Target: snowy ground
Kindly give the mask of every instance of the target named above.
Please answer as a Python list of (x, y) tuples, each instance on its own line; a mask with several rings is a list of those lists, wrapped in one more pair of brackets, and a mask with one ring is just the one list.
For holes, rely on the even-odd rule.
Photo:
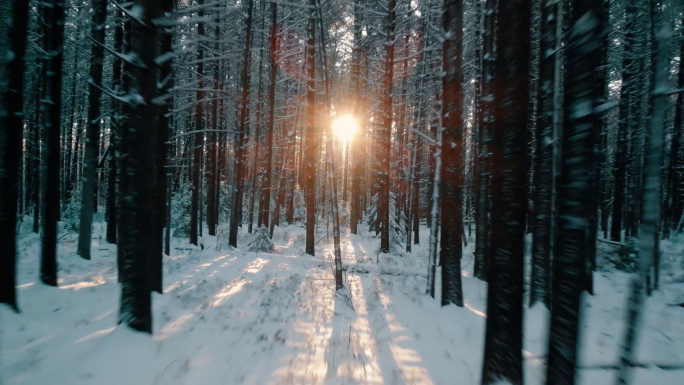
[[(438, 301), (425, 296), (427, 240), (411, 254), (400, 256), (380, 255), (376, 254), (379, 242), (368, 234), (342, 236), (343, 263), (348, 267), (343, 293), (335, 293), (332, 277), (332, 243), (324, 238), (316, 246), (316, 258), (304, 254), (303, 228), (293, 226), (276, 230), (275, 240), (280, 252), (273, 254), (246, 252), (251, 236), (241, 233), (238, 250), (231, 250), (224, 244), (227, 232), (202, 239), (203, 251), (174, 238), (171, 256), (164, 259), (165, 295), (153, 294), (154, 335), (147, 336), (116, 325), (120, 290), (116, 281), (115, 247), (103, 241), (104, 226), (95, 224), (92, 261), (81, 260), (76, 254), (76, 234), (61, 234), (59, 254), (60, 288), (46, 287), (38, 281), (39, 241), (37, 235), (24, 233), (20, 239), (19, 298), (22, 314), (15, 314), (0, 306), (0, 383), (9, 384), (459, 384), (479, 384), (486, 315), (486, 284), (472, 278), (472, 253), (468, 247), (463, 258), (463, 282), (466, 306), (440, 308)], [(684, 365), (684, 308), (667, 304), (684, 301), (684, 281), (680, 268), (683, 245), (664, 242), (663, 288), (647, 301), (644, 323), (640, 333), (638, 357), (645, 367), (634, 370), (636, 384), (682, 384), (684, 370), (667, 367)], [(617, 272), (596, 273), (596, 296), (586, 299), (580, 374), (582, 384), (612, 384), (621, 334), (628, 275)], [(526, 384), (542, 384), (548, 313), (540, 306), (526, 312), (525, 368)], [(317, 237), (325, 237), (322, 228)]]

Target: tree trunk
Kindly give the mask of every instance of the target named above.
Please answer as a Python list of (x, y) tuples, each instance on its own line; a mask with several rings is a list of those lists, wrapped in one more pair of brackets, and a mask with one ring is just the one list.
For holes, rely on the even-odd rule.
[(586, 255), (591, 206), (589, 201), (596, 198), (590, 194), (592, 180), (592, 161), (597, 127), (595, 121), (597, 113), (595, 108), (604, 95), (597, 90), (595, 74), (601, 63), (600, 39), (603, 20), (603, 1), (579, 0), (572, 5), (567, 36), (567, 60), (565, 71), (563, 128), (561, 138), (560, 176), (558, 194), (558, 230), (557, 250), (553, 263), (553, 288), (551, 294), (552, 311), (550, 328), (547, 384), (575, 384), (579, 324), (581, 319), (581, 292), (584, 287), (583, 279), (586, 273)]
[(378, 195), (378, 201), (377, 210), (378, 218), (381, 224), (381, 233), (380, 252), (384, 253), (388, 253), (390, 249), (390, 239), (389, 235), (391, 230), (389, 210), (390, 212), (390, 171), (391, 139), (393, 111), (392, 104), (393, 100), (394, 56), (396, 0), (388, 0), (388, 10), (385, 51), (384, 66), (384, 90), (382, 96), (382, 128), (380, 136), (378, 152), (379, 156)]
[[(191, 176), (192, 180), (192, 187), (189, 240), (191, 244), (198, 245), (198, 234), (201, 230), (198, 226), (199, 219), (198, 216), (201, 209), (199, 201), (200, 199), (200, 185), (201, 181), (200, 174), (200, 169), (202, 161), (202, 149), (204, 142), (204, 119), (203, 102), (204, 94), (202, 90), (204, 86), (203, 66), (204, 58), (204, 49), (199, 45), (197, 49), (197, 76), (198, 80), (195, 105), (195, 128), (194, 141)], [(198, 39), (202, 39), (204, 35), (204, 21), (199, 21), (197, 28)], [(199, 8), (198, 17), (201, 20), (204, 16), (203, 6), (204, 0), (198, 0), (197, 4)]]
[(464, 164), (464, 152), (462, 144), (464, 132), (461, 113), (463, 109), (462, 65), (463, 5), (462, 0), (444, 0), (443, 28), (448, 36), (443, 43), (443, 68), (445, 72), (442, 78), (442, 121), (441, 154), (442, 158), (441, 177), (441, 218), (440, 261), (442, 268), (442, 305), (454, 304), (463, 307), (463, 296), (461, 284), (461, 267), (463, 226), (462, 219), (463, 206), (462, 195)]
[(41, 273), (41, 281), (48, 285), (57, 286), (57, 223), (59, 219), (60, 207), (60, 137), (62, 94), (62, 80), (64, 25), (65, 15), (64, 0), (52, 0), (49, 12), (48, 47), (47, 52), (51, 52), (46, 79), (48, 88), (48, 98), (50, 102), (48, 108), (48, 114), (45, 124), (45, 153), (43, 158), (45, 167), (45, 186), (43, 190), (42, 204), (44, 214), (42, 226)]
[(95, 197), (96, 175), (98, 159), (98, 151), (100, 132), (100, 118), (102, 86), (104, 51), (105, 25), (107, 6), (107, 0), (93, 0), (93, 12), (91, 24), (91, 37), (92, 41), (88, 101), (88, 113), (87, 136), (83, 167), (84, 169), (80, 217), (78, 254), (88, 261), (91, 257), (93, 206), (97, 204)]
[(159, 1), (145, 0), (137, 0), (134, 6), (141, 12), (143, 25), (133, 21), (132, 51), (140, 60), (142, 65), (132, 65), (130, 93), (138, 93), (140, 101), (133, 97), (128, 104), (130, 111), (125, 146), (129, 150), (126, 171), (122, 176), (126, 181), (126, 190), (122, 200), (120, 242), (124, 252), (121, 301), (119, 323), (124, 323), (135, 330), (152, 333), (150, 259), (155, 250), (155, 243), (158, 238), (151, 229), (155, 229), (157, 220), (154, 203), (155, 185), (155, 165), (156, 161), (155, 146), (158, 107), (152, 101), (157, 95), (157, 81), (158, 67), (155, 62), (157, 56), (158, 32), (152, 21), (162, 16), (163, 8)]
[[(208, 235), (216, 236), (216, 226), (217, 222), (215, 217), (216, 211), (216, 185), (217, 163), (217, 139), (218, 119), (217, 115), (218, 111), (218, 99), (224, 95), (215, 92), (219, 90), (219, 59), (215, 59), (214, 70), (214, 90), (211, 110), (212, 126), (212, 131), (207, 133), (207, 144), (206, 148), (207, 156), (207, 190), (206, 194), (207, 206), (207, 216), (206, 220), (208, 229)], [(214, 30), (215, 34), (214, 39), (218, 42), (220, 39), (220, 30), (217, 23)], [(218, 56), (219, 48), (215, 47), (216, 51)]]
[[(315, 216), (316, 204), (315, 200), (316, 194), (316, 170), (315, 165), (317, 161), (317, 138), (315, 126), (316, 107), (315, 98), (315, 12), (311, 9), (307, 29), (307, 40), (305, 58), (307, 65), (307, 114), (306, 125), (307, 129), (304, 138), (305, 142), (303, 152), (303, 171), (306, 207), (306, 253), (310, 255), (315, 255), (314, 249), (315, 243)], [(313, 7), (316, 0), (309, 0), (309, 5)]]
[[(362, 41), (362, 17), (361, 0), (354, 0), (353, 4), (354, 10), (354, 14), (353, 35), (354, 41), (352, 49), (352, 70), (353, 98), (354, 112), (358, 117), (362, 112), (361, 67), (361, 49), (360, 45)], [(366, 140), (360, 131), (353, 142), (352, 153), (352, 171), (351, 194), (350, 227), (350, 231), (353, 235), (358, 233), (358, 223), (361, 218), (361, 200), (360, 181), (362, 172), (360, 156), (365, 154), (361, 151), (362, 147), (362, 140)]]
[[(167, 167), (168, 140), (172, 124), (171, 117), (174, 102), (172, 89), (174, 85), (173, 59), (167, 57), (164, 62), (158, 63), (160, 67), (160, 73), (159, 80), (160, 84), (159, 91), (162, 101), (159, 106), (155, 144), (155, 169), (154, 192), (154, 204), (153, 211), (155, 219), (153, 251), (151, 255), (150, 272), (150, 287), (153, 292), (163, 293), (163, 247), (166, 210)], [(159, 34), (160, 40), (160, 58), (172, 53), (173, 33), (173, 28), (163, 28)], [(163, 13), (169, 15), (173, 12), (175, 0), (163, 0), (161, 7)]]
[(26, 49), (29, 2), (22, 0), (14, 0), (11, 4), (11, 11), (12, 23), (8, 34), (9, 48), (13, 54), (6, 62), (4, 71), (8, 81), (7, 87), (2, 89), (3, 97), (0, 116), (0, 185), (4, 186), (0, 190), (0, 303), (4, 303), (17, 312), (19, 312), (16, 296), (16, 232), (19, 166), (18, 161), (22, 150), (21, 137), (24, 121), (23, 107), (24, 77), (25, 63), (24, 58)]
[[(110, 138), (110, 145), (112, 148), (110, 155), (108, 182), (107, 207), (106, 211), (107, 215), (107, 228), (106, 239), (108, 243), (116, 244), (117, 240), (117, 192), (118, 166), (119, 136), (122, 129), (122, 111), (120, 102), (114, 101), (114, 111), (111, 117)], [(123, 13), (119, 11), (115, 17), (115, 23), (114, 52), (122, 52), (123, 44), (123, 27), (122, 23)], [(115, 56), (113, 60), (112, 90), (118, 95), (121, 93), (121, 67), (122, 63), (120, 57)]]
[(239, 118), (239, 132), (237, 135), (237, 145), (235, 159), (235, 169), (236, 175), (234, 187), (235, 191), (233, 204), (231, 212), (229, 235), (229, 245), (237, 248), (237, 240), (238, 226), (241, 221), (241, 210), (243, 199), (243, 180), (245, 157), (244, 157), (246, 141), (247, 120), (249, 113), (249, 105), (250, 69), (252, 25), (253, 4), (253, 0), (248, 0), (247, 7), (247, 12), (245, 22), (245, 37), (243, 55), (243, 60), (241, 74), (241, 94)]
[(622, 83), (620, 92), (619, 117), (619, 127), (617, 135), (617, 145), (615, 158), (614, 175), (615, 180), (614, 191), (614, 196), (610, 238), (614, 241), (621, 242), (621, 231), (626, 221), (624, 221), (623, 207), (625, 200), (627, 157), (627, 152), (629, 129), (630, 124), (628, 120), (629, 111), (632, 103), (631, 98), (635, 80), (635, 67), (637, 62), (634, 57), (635, 26), (637, 19), (636, 5), (632, 2), (627, 2), (625, 6), (626, 18), (623, 60), (623, 64)]
[[(664, 118), (668, 102), (668, 55), (667, 48), (672, 34), (669, 25), (669, 18), (661, 14), (658, 22), (653, 22), (652, 28), (657, 39), (654, 43), (653, 49), (656, 55), (652, 86), (652, 95), (649, 100), (651, 104), (651, 115), (649, 121), (648, 146), (646, 169), (646, 179), (643, 192), (643, 205), (641, 227), (639, 235), (639, 251), (638, 272), (632, 279), (630, 296), (628, 300), (624, 341), (621, 348), (620, 363), (616, 380), (616, 384), (629, 384), (631, 380), (631, 369), (636, 357), (636, 339), (643, 309), (643, 296), (650, 262), (654, 260), (657, 252), (656, 243), (659, 239), (658, 234), (658, 227), (660, 223), (660, 192), (661, 156), (663, 144), (663, 136)], [(653, 0), (651, 12), (661, 12), (653, 7)]]
[[(680, 232), (679, 223), (681, 217), (684, 212), (684, 189), (682, 185), (682, 170), (684, 167), (684, 159), (681, 142), (684, 128), (682, 115), (684, 114), (684, 92), (679, 92), (676, 99), (674, 122), (669, 161), (669, 165), (667, 187), (667, 204), (664, 219), (666, 223), (665, 231), (671, 231)], [(684, 89), (684, 60), (680, 59), (678, 72), (677, 89), (681, 90)], [(680, 42), (679, 57), (684, 59), (684, 37), (680, 36)]]
[(268, 111), (269, 115), (266, 136), (266, 169), (265, 169), (261, 199), (262, 204), (260, 204), (262, 218), (261, 223), (268, 228), (269, 224), (271, 193), (272, 161), (273, 136), (275, 116), (275, 93), (277, 69), (276, 45), (277, 33), (277, 3), (270, 3), (271, 19), (271, 26), (269, 32), (268, 52), (270, 73), (269, 71), (269, 83), (268, 96), (269, 100)]
[(502, 380), (518, 385), (523, 383), (522, 335), (524, 248), (525, 223), (527, 211), (527, 194), (525, 190), (527, 177), (526, 158), (529, 97), (530, 19), (531, 8), (529, 1), (501, 1), (498, 6), (498, 23), (496, 37), (496, 53), (493, 92), (496, 102), (494, 114), (496, 119), (493, 125), (494, 140), (491, 149), (493, 179), (492, 183), (491, 232), (492, 256), (487, 274), (488, 278), (487, 320), (482, 384), (492, 384)]
[(557, 26), (559, 22), (559, 2), (542, 2), (541, 19), (541, 31), (540, 62), (537, 123), (534, 185), (534, 207), (535, 215), (533, 227), (532, 268), (530, 287), (530, 307), (539, 302), (549, 309), (550, 274), (552, 198), (553, 178), (552, 161), (554, 154), (552, 145), (556, 111), (555, 88), (556, 70), (561, 69), (558, 65), (559, 56), (555, 54), (557, 39)]

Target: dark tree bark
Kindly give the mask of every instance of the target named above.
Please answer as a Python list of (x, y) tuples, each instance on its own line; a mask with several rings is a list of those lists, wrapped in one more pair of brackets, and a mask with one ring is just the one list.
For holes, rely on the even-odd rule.
[[(204, 85), (203, 75), (204, 71), (204, 49), (199, 45), (197, 49), (197, 70), (198, 82), (196, 95), (195, 118), (195, 131), (199, 131), (194, 136), (194, 141), (191, 178), (192, 182), (191, 210), (190, 221), (190, 243), (194, 245), (198, 245), (198, 234), (202, 231), (198, 227), (200, 219), (198, 216), (201, 209), (199, 201), (200, 199), (200, 169), (202, 161), (202, 152), (204, 141), (204, 123), (203, 99), (204, 95), (203, 89)], [(204, 21), (199, 21), (197, 28), (197, 35), (201, 40), (204, 35)], [(203, 6), (204, 0), (198, 0), (198, 18), (202, 19), (204, 15)]]
[(269, 76), (269, 83), (268, 94), (269, 102), (268, 109), (269, 116), (267, 124), (266, 141), (266, 167), (264, 175), (260, 206), (262, 211), (259, 213), (262, 217), (260, 223), (268, 228), (269, 224), (271, 193), (272, 161), (273, 135), (275, 116), (275, 93), (277, 69), (276, 44), (277, 35), (277, 3), (270, 3), (271, 19), (271, 24), (268, 38)]
[(478, 115), (479, 136), (478, 141), (479, 147), (477, 172), (478, 198), (476, 210), (476, 233), (474, 271), (475, 277), (484, 280), (488, 280), (488, 266), (491, 259), (491, 201), (492, 167), (490, 151), (492, 143), (491, 138), (495, 121), (494, 108), (494, 82), (495, 60), (497, 52), (495, 47), (497, 22), (495, 13), (498, 8), (498, 0), (486, 1), (483, 19), (482, 75), (481, 79), (482, 97), (480, 101)]
[(124, 250), (122, 289), (119, 323), (124, 323), (135, 330), (152, 333), (150, 259), (155, 250), (156, 236), (152, 230), (156, 225), (154, 202), (155, 168), (155, 142), (158, 125), (157, 114), (159, 109), (152, 101), (157, 95), (157, 83), (158, 67), (154, 61), (157, 56), (158, 32), (152, 21), (162, 16), (163, 7), (161, 2), (156, 0), (137, 0), (135, 4), (141, 8), (144, 24), (133, 22), (132, 51), (140, 60), (140, 64), (132, 65), (130, 95), (138, 95), (128, 103), (129, 113), (128, 128), (124, 144), (128, 151), (128, 158), (125, 172), (122, 176), (126, 181), (126, 190), (122, 200), (120, 243)]
[(580, 295), (584, 285), (583, 279), (586, 273), (586, 252), (588, 240), (590, 201), (596, 197), (590, 194), (592, 173), (592, 163), (595, 134), (595, 107), (603, 96), (597, 92), (595, 73), (601, 62), (600, 38), (603, 18), (603, 2), (591, 0), (579, 0), (574, 2), (571, 12), (567, 37), (567, 60), (565, 71), (563, 128), (561, 138), (560, 176), (558, 194), (558, 230), (557, 251), (553, 263), (553, 284), (551, 302), (552, 307), (549, 346), (547, 384), (575, 384), (575, 379), (580, 313)]
[[(107, 208), (106, 207), (107, 221), (107, 229), (106, 238), (107, 242), (115, 244), (117, 241), (117, 220), (118, 216), (117, 209), (118, 162), (119, 140), (119, 134), (122, 128), (122, 109), (120, 103), (114, 101), (114, 111), (111, 118), (110, 139), (110, 147), (111, 145), (108, 179)], [(123, 47), (123, 23), (122, 25), (123, 12), (116, 12), (115, 21), (114, 52), (121, 52)], [(112, 89), (117, 94), (121, 94), (121, 68), (122, 62), (120, 57), (116, 56), (113, 59), (112, 82)]]
[(448, 37), (443, 41), (443, 68), (445, 72), (442, 78), (442, 135), (441, 200), (441, 215), (440, 260), (442, 268), (442, 305), (454, 304), (463, 307), (463, 297), (461, 283), (461, 267), (463, 226), (462, 219), (462, 196), (464, 156), (462, 142), (464, 133), (461, 112), (463, 108), (462, 68), (463, 0), (444, 0), (443, 27)]
[[(596, 7), (598, 25), (597, 29), (598, 47), (595, 52), (597, 63), (594, 72), (594, 94), (596, 99), (595, 104), (598, 111), (593, 116), (592, 123), (593, 127), (591, 140), (592, 146), (589, 159), (591, 176), (590, 180), (588, 196), (595, 197), (600, 197), (601, 161), (601, 151), (600, 147), (601, 135), (605, 128), (605, 121), (604, 114), (607, 97), (607, 54), (608, 42), (607, 19), (609, 14), (610, 0), (601, 0), (601, 10)], [(597, 240), (599, 228), (599, 199), (589, 199), (587, 203), (588, 217), (587, 245), (586, 250), (586, 270), (583, 289), (593, 296), (593, 273), (596, 269)]]
[(100, 132), (100, 119), (101, 104), (104, 50), (105, 27), (107, 0), (93, 0), (93, 12), (91, 24), (91, 40), (92, 38), (88, 98), (88, 113), (87, 136), (83, 167), (84, 171), (80, 215), (78, 254), (88, 261), (91, 257), (93, 206), (97, 204), (95, 197), (96, 176), (98, 157), (98, 151)]
[(0, 106), (4, 111), (0, 115), (0, 186), (0, 220), (0, 303), (5, 303), (18, 313), (19, 309), (16, 298), (16, 230), (19, 168), (18, 160), (21, 156), (21, 139), (24, 121), (23, 106), (24, 78), (25, 63), (24, 59), (26, 48), (29, 2), (22, 0), (12, 0), (11, 5), (11, 12), (12, 24), (8, 34), (9, 46), (13, 54), (12, 59), (7, 61), (5, 65), (5, 73), (9, 80), (6, 89), (2, 89), (3, 93)]
[(235, 191), (233, 204), (231, 212), (229, 235), (229, 245), (237, 248), (237, 240), (238, 226), (241, 222), (241, 209), (243, 201), (243, 180), (245, 159), (244, 155), (245, 151), (247, 128), (247, 120), (249, 113), (250, 61), (251, 55), (251, 47), (253, 4), (253, 0), (248, 0), (247, 7), (247, 12), (245, 22), (245, 37), (243, 55), (243, 60), (241, 74), (241, 94), (239, 118), (239, 133), (237, 134), (236, 145), (235, 165), (236, 175), (234, 187)]
[(486, 331), (482, 384), (492, 384), (504, 379), (515, 385), (523, 384), (522, 355), (522, 324), (524, 239), (527, 203), (526, 181), (527, 177), (526, 160), (529, 88), (530, 29), (531, 9), (529, 1), (501, 1), (498, 6), (498, 23), (496, 37), (496, 53), (493, 92), (496, 102), (493, 130), (494, 140), (491, 148), (493, 181), (492, 190), (491, 227), (492, 256), (488, 272), (487, 326)]
[[(154, 205), (153, 209), (155, 221), (153, 250), (150, 256), (150, 287), (153, 292), (163, 293), (163, 249), (165, 218), (167, 212), (166, 203), (167, 176), (168, 172), (167, 163), (168, 147), (167, 143), (171, 129), (171, 112), (173, 108), (173, 94), (172, 90), (174, 85), (173, 58), (166, 57), (165, 61), (161, 62), (157, 61), (160, 67), (159, 76), (159, 90), (160, 100), (155, 141)], [(173, 28), (162, 28), (159, 34), (160, 40), (160, 58), (172, 52), (173, 34)], [(173, 12), (175, 0), (161, 0), (162, 13), (169, 15)]]
[[(206, 195), (207, 207), (207, 216), (206, 220), (208, 229), (208, 235), (216, 236), (216, 230), (217, 220), (216, 215), (216, 195), (217, 153), (217, 136), (216, 131), (218, 128), (218, 98), (224, 96), (215, 92), (212, 97), (211, 116), (212, 121), (211, 123), (212, 131), (207, 133), (206, 150), (207, 162), (206, 167), (207, 171), (206, 175), (207, 183), (206, 181), (207, 189)], [(219, 60), (215, 58), (214, 71), (214, 89), (219, 90)], [(220, 41), (220, 30), (217, 23), (214, 30), (214, 40)], [(216, 53), (220, 52), (218, 47), (215, 47)]]
[[(680, 232), (681, 230), (679, 223), (684, 210), (684, 189), (682, 185), (682, 170), (684, 167), (684, 159), (681, 142), (684, 128), (682, 115), (684, 114), (684, 92), (678, 92), (675, 107), (674, 124), (669, 157), (669, 167), (666, 193), (668, 197), (666, 201), (666, 211), (662, 217), (666, 221), (664, 231), (671, 231)], [(680, 59), (678, 72), (677, 89), (684, 89), (684, 60)], [(679, 57), (684, 59), (684, 38), (680, 35), (680, 44)]]
[[(255, 200), (260, 191), (257, 184), (260, 160), (259, 156), (261, 140), (262, 115), (263, 67), (263, 63), (265, 38), (265, 21), (266, 15), (265, 8), (266, 2), (260, 2), (261, 12), (261, 40), (259, 52), (259, 58), (258, 69), (259, 67), (256, 105), (256, 126), (254, 136), (255, 147), (251, 187), (252, 193), (250, 199), (248, 221), (248, 233), (251, 234), (253, 230), (254, 212)], [(257, 226), (261, 226), (261, 201), (259, 201), (259, 210), (257, 214)]]
[[(307, 106), (306, 131), (304, 136), (303, 163), (303, 172), (306, 207), (306, 239), (305, 252), (310, 255), (314, 255), (315, 238), (316, 182), (316, 172), (315, 166), (317, 159), (317, 138), (315, 126), (316, 107), (315, 102), (315, 12), (311, 9), (307, 27), (307, 40), (305, 57), (307, 69)], [(315, 0), (309, 0), (309, 5), (313, 7)]]
[(49, 11), (48, 50), (51, 54), (46, 78), (50, 103), (48, 107), (48, 116), (45, 122), (45, 153), (43, 158), (45, 167), (45, 185), (42, 198), (43, 208), (41, 263), (41, 281), (48, 285), (57, 286), (57, 224), (60, 213), (60, 138), (62, 94), (63, 45), (65, 12), (63, 0), (51, 0), (51, 7)]
[(72, 170), (71, 166), (72, 152), (73, 129), (76, 118), (77, 97), (76, 93), (78, 81), (77, 70), (78, 72), (78, 59), (79, 55), (74, 48), (73, 60), (73, 64), (72, 66), (74, 73), (71, 89), (71, 93), (70, 97), (71, 101), (69, 120), (69, 124), (65, 131), (66, 141), (66, 150), (64, 166), (65, 168), (63, 185), (65, 190), (63, 200), (65, 205), (67, 203), (71, 195), (71, 191), (73, 187), (71, 175)]
[[(354, 16), (353, 33), (354, 42), (352, 49), (352, 77), (354, 104), (354, 111), (358, 117), (362, 110), (361, 94), (362, 90), (361, 85), (361, 58), (362, 20), (361, 0), (354, 0), (353, 7)], [(350, 222), (350, 231), (353, 235), (358, 233), (358, 223), (361, 218), (361, 198), (360, 183), (362, 171), (360, 157), (365, 155), (362, 151), (362, 140), (366, 139), (358, 132), (352, 146), (352, 166), (351, 199)]]
[(378, 144), (379, 167), (378, 182), (378, 199), (377, 210), (378, 218), (381, 224), (381, 231), (380, 252), (389, 253), (390, 242), (389, 235), (391, 230), (389, 210), (390, 212), (390, 167), (391, 139), (393, 112), (392, 104), (393, 98), (392, 94), (393, 90), (394, 68), (394, 49), (396, 20), (396, 0), (388, 0), (388, 11), (386, 31), (387, 36), (385, 45), (384, 70), (384, 88), (382, 96), (382, 127)]
[(534, 210), (536, 215), (532, 224), (533, 228), (532, 269), (530, 287), (530, 307), (539, 302), (549, 309), (551, 245), (551, 226), (553, 191), (553, 172), (552, 165), (554, 153), (553, 146), (554, 125), (556, 121), (556, 104), (554, 88), (558, 68), (558, 57), (556, 51), (559, 8), (559, 2), (542, 2), (541, 19), (541, 36), (538, 102), (538, 110), (536, 126), (536, 148), (534, 185)]
[[(122, 103), (122, 118), (120, 121), (119, 138), (119, 156), (117, 161), (119, 176), (117, 208), (118, 217), (117, 220), (117, 258), (118, 278), (119, 282), (123, 282), (123, 277), (125, 256), (123, 242), (121, 237), (122, 231), (127, 231), (122, 223), (124, 205), (123, 198), (127, 193), (128, 178), (126, 178), (129, 160), (127, 142), (128, 144), (128, 120), (132, 112), (129, 103)], [(125, 94), (129, 94), (131, 90), (131, 75), (133, 71), (133, 67), (130, 61), (126, 60), (123, 64), (122, 89)], [(124, 54), (132, 54), (132, 36), (133, 32), (131, 19), (127, 19), (124, 23), (123, 27), (124, 33)]]
[(635, 41), (635, 27), (637, 20), (636, 4), (628, 1), (625, 6), (626, 18), (623, 60), (623, 68), (619, 107), (619, 126), (614, 168), (614, 174), (615, 182), (614, 186), (611, 229), (610, 235), (611, 240), (619, 242), (621, 238), (621, 231), (627, 222), (623, 212), (625, 200), (628, 140), (630, 123), (628, 119), (630, 115), (630, 109), (632, 104), (633, 88), (636, 84), (636, 67), (639, 61), (635, 59), (634, 45)]

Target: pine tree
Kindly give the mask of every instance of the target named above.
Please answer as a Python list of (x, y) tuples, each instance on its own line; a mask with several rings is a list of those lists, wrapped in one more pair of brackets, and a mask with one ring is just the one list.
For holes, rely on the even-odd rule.
[(380, 132), (379, 149), (378, 148), (379, 160), (378, 191), (378, 219), (381, 226), (381, 236), (380, 251), (387, 254), (390, 250), (390, 200), (390, 169), (391, 139), (393, 116), (393, 91), (394, 69), (394, 52), (396, 21), (396, 0), (388, 0), (386, 27), (386, 36), (384, 66), (384, 90), (382, 96), (382, 128)]
[(552, 144), (553, 140), (554, 126), (557, 122), (558, 116), (554, 89), (559, 68), (559, 59), (556, 51), (558, 40), (557, 34), (560, 11), (559, 1), (550, 1), (542, 3), (541, 18), (541, 48), (538, 101), (538, 111), (536, 126), (536, 142), (534, 204), (535, 217), (533, 223), (532, 274), (530, 292), (530, 307), (539, 301), (548, 308), (550, 287), (551, 233), (553, 174), (552, 165), (554, 153)]
[[(204, 111), (203, 107), (204, 91), (204, 50), (200, 44), (197, 49), (197, 86), (195, 106), (195, 125), (194, 144), (192, 154), (192, 170), (191, 174), (192, 184), (192, 190), (190, 224), (190, 243), (194, 245), (198, 245), (198, 234), (202, 230), (199, 224), (201, 210), (200, 203), (201, 173), (200, 168), (201, 168), (204, 140)], [(205, 36), (205, 28), (204, 21), (200, 19), (204, 18), (204, 0), (197, 0), (199, 22), (197, 26), (197, 35), (200, 40)]]
[(93, 212), (93, 207), (96, 203), (95, 195), (96, 177), (100, 131), (100, 119), (103, 70), (105, 27), (107, 0), (93, 0), (93, 12), (91, 24), (91, 39), (92, 39), (88, 97), (88, 115), (87, 136), (83, 167), (84, 171), (80, 215), (80, 222), (78, 248), (78, 254), (83, 258), (89, 260), (91, 256), (91, 247)]
[(603, 3), (591, 0), (576, 0), (572, 7), (567, 34), (567, 62), (565, 69), (563, 128), (561, 138), (560, 176), (558, 193), (558, 234), (556, 247), (557, 251), (553, 263), (553, 286), (551, 294), (551, 316), (547, 380), (547, 384), (575, 384), (575, 378), (579, 323), (581, 319), (580, 297), (586, 272), (586, 253), (588, 238), (590, 207), (589, 201), (596, 198), (590, 194), (595, 133), (598, 126), (594, 124), (596, 103), (604, 96), (596, 92), (595, 73), (601, 62), (600, 38), (603, 19)]
[(253, 0), (248, 0), (246, 17), (245, 22), (245, 35), (241, 74), (241, 87), (239, 121), (239, 130), (236, 141), (235, 170), (236, 176), (235, 180), (233, 205), (231, 211), (229, 235), (229, 245), (237, 248), (237, 240), (238, 226), (241, 222), (242, 215), (241, 215), (243, 200), (243, 177), (245, 169), (245, 151), (247, 131), (247, 120), (249, 113), (250, 72), (252, 32)]
[(65, 17), (64, 0), (51, 0), (49, 10), (46, 6), (46, 13), (49, 21), (46, 39), (48, 44), (47, 51), (50, 55), (49, 68), (46, 74), (46, 83), (48, 91), (47, 116), (44, 127), (45, 137), (45, 154), (43, 158), (45, 169), (44, 186), (42, 193), (43, 211), (41, 261), (41, 281), (48, 285), (57, 286), (57, 224), (60, 214), (60, 138), (62, 95), (62, 76), (64, 40), (64, 23)]
[(503, 1), (498, 4), (498, 23), (496, 35), (496, 52), (493, 93), (496, 105), (494, 113), (496, 119), (493, 125), (493, 142), (491, 147), (492, 167), (491, 243), (492, 253), (488, 271), (487, 319), (482, 384), (492, 384), (504, 379), (515, 385), (523, 384), (522, 355), (523, 271), (524, 238), (527, 202), (526, 182), (527, 176), (526, 161), (527, 127), (529, 108), (529, 74), (531, 5), (529, 1)]
[[(317, 158), (317, 134), (315, 128), (315, 118), (316, 114), (315, 95), (315, 14), (314, 10), (310, 10), (309, 18), (307, 28), (307, 37), (305, 58), (306, 62), (307, 75), (307, 106), (306, 129), (304, 136), (304, 143), (302, 167), (302, 175), (303, 173), (306, 205), (306, 241), (305, 250), (308, 255), (315, 255), (314, 247), (315, 227), (315, 192), (316, 184), (315, 165)], [(310, 8), (314, 8), (315, 0), (309, 0)]]
[(152, 101), (157, 95), (158, 67), (155, 62), (157, 55), (158, 31), (153, 22), (162, 16), (163, 8), (161, 2), (154, 0), (137, 0), (133, 6), (133, 11), (142, 15), (142, 19), (133, 22), (132, 30), (131, 49), (136, 61), (132, 63), (131, 82), (127, 100), (130, 113), (124, 146), (128, 149), (126, 170), (122, 176), (126, 184), (125, 194), (122, 198), (120, 245), (124, 253), (119, 321), (136, 330), (148, 333), (152, 333), (151, 294), (150, 272), (152, 253), (156, 250), (155, 243), (157, 239), (153, 231), (156, 222), (154, 206), (155, 160), (155, 140), (158, 127), (158, 108)]
[(18, 313), (19, 309), (16, 298), (16, 235), (19, 166), (18, 160), (21, 156), (21, 139), (24, 121), (24, 115), (23, 111), (25, 56), (26, 49), (29, 2), (21, 0), (13, 0), (9, 9), (12, 21), (8, 36), (9, 43), (8, 47), (12, 55), (8, 55), (11, 59), (5, 63), (4, 73), (9, 81), (5, 84), (0, 84), (1, 97), (0, 106), (0, 184), (4, 187), (0, 189), (0, 303), (5, 303)]
[(441, 154), (442, 158), (441, 177), (441, 234), (440, 241), (441, 247), (440, 258), (442, 269), (442, 305), (453, 304), (463, 307), (463, 297), (461, 285), (461, 267), (463, 226), (462, 219), (462, 199), (464, 152), (462, 142), (464, 129), (461, 114), (463, 107), (462, 70), (463, 4), (462, 0), (446, 0), (444, 5), (443, 26), (447, 36), (443, 44), (443, 66), (445, 73), (442, 79), (442, 125)]

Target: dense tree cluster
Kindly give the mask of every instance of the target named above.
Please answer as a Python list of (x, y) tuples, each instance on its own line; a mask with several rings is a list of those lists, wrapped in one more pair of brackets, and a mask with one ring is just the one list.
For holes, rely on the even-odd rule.
[[(679, 0), (336, 0), (326, 1), (137, 0), (125, 3), (103, 0), (11, 0), (0, 3), (0, 12), (9, 21), (0, 30), (0, 301), (19, 311), (16, 295), (16, 228), (26, 220), (41, 234), (41, 282), (58, 285), (57, 246), (59, 229), (78, 232), (78, 255), (90, 260), (94, 214), (104, 209), (108, 242), (116, 243), (121, 292), (120, 321), (139, 331), (152, 332), (151, 291), (163, 292), (162, 262), (173, 233), (202, 248), (203, 230), (237, 248), (241, 226), (272, 237), (275, 226), (298, 223), (306, 226), (306, 253), (314, 255), (318, 227), (332, 227), (336, 288), (343, 288), (340, 235), (346, 225), (354, 235), (367, 227), (379, 240), (379, 253), (403, 253), (419, 242), (421, 222), (430, 229), (427, 295), (437, 296), (436, 273), (441, 272), (441, 304), (463, 306), (461, 257), (469, 235), (475, 232), (473, 275), (488, 282), (487, 326), (482, 382), (523, 384), (523, 306), (545, 306), (551, 310), (547, 384), (574, 384), (582, 291), (592, 294), (598, 241), (615, 246), (636, 273), (619, 378), (627, 382), (641, 297), (659, 288), (659, 240), (681, 232), (684, 219), (684, 7)], [(358, 128), (353, 135), (341, 135), (332, 123), (343, 115)], [(528, 232), (531, 240), (529, 287), (525, 275), (525, 245)]]

